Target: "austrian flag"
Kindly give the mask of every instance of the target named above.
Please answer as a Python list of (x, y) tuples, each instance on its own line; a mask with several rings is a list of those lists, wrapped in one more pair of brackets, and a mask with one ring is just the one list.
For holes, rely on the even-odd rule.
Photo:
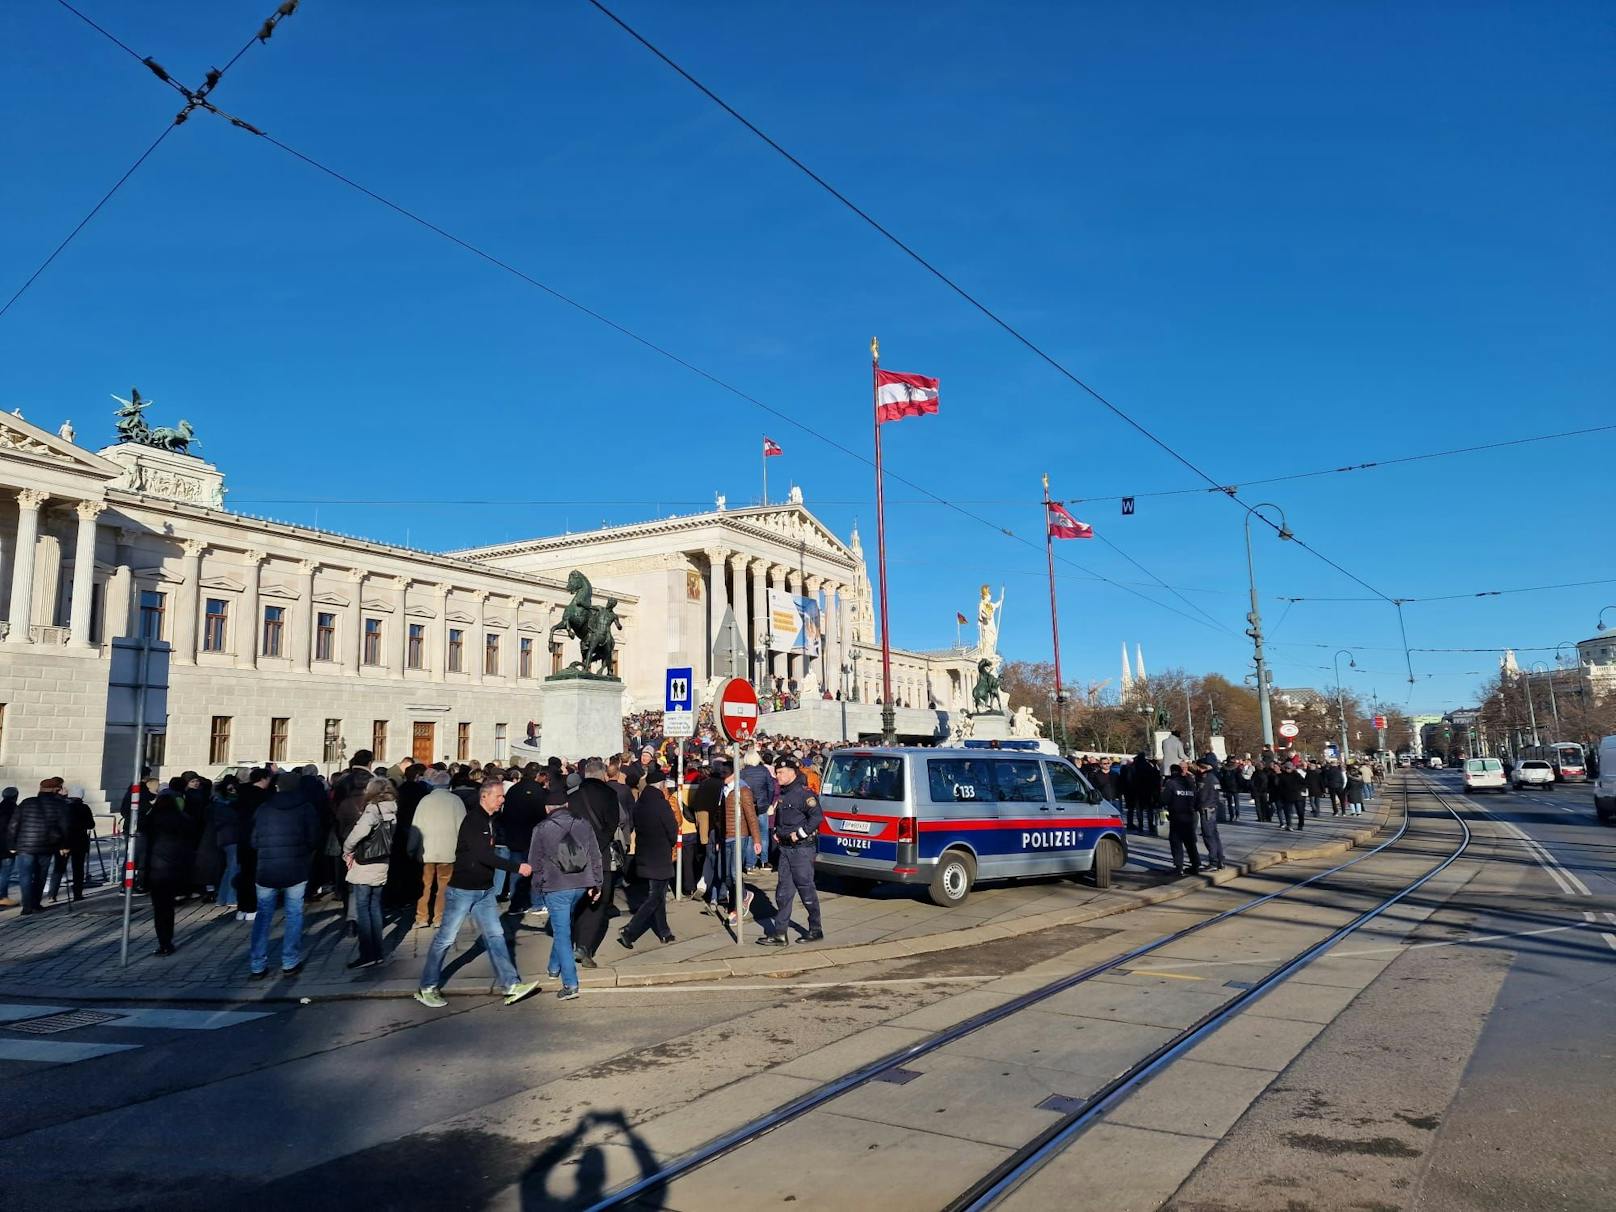
[(876, 369), (877, 423), (883, 423), (909, 417), (937, 413), (939, 405), (939, 379), (918, 375)]
[(1051, 538), (1064, 539), (1090, 539), (1094, 536), (1092, 527), (1075, 519), (1061, 504), (1051, 502), (1048, 507), (1049, 511), (1049, 534)]
[(769, 437), (765, 436), (763, 439), (763, 456), (768, 457), (779, 456), (783, 454), (783, 449)]

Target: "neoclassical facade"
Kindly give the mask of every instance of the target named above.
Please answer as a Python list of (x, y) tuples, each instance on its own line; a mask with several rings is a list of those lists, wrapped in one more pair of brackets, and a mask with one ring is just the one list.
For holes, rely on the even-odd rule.
[[(420, 759), (501, 758), (542, 716), (541, 679), (577, 653), (575, 643), (551, 648), (548, 634), (569, 596), (561, 580), (225, 511), (220, 473), (200, 459), (131, 445), (93, 453), (14, 416), (0, 414), (0, 763), (0, 781), (30, 790), (40, 778), (59, 773), (99, 802), (118, 796), (131, 779), (132, 756), (106, 725), (111, 639), (145, 634), (171, 647), (167, 729), (149, 741), (147, 753), (160, 771), (202, 770), (266, 760), (331, 765), (366, 747), (388, 762), (410, 753)], [(631, 635), (639, 604), (625, 594), (618, 608)]]

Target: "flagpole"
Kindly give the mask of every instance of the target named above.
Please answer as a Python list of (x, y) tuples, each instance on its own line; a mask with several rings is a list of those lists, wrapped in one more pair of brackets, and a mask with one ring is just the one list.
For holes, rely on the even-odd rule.
[[(1043, 477), (1043, 489), (1044, 523), (1049, 584), (1052, 632), (1055, 691), (1055, 708), (1061, 723), (1061, 739), (1058, 743), (1064, 745), (1064, 698), (1062, 689), (1061, 658), (1058, 623), (1058, 614), (1053, 559), (1052, 534), (1050, 519), (1049, 477), (1046, 472)], [(1053, 720), (1050, 732), (1054, 732)]]
[(767, 461), (768, 457), (767, 438), (762, 446), (762, 504), (766, 507), (768, 503), (767, 482)]
[(888, 619), (888, 599), (884, 523), (884, 481), (879, 394), (879, 340), (872, 337), (871, 345), (872, 365), (872, 415), (874, 429), (877, 511), (878, 575), (880, 594), (880, 618), (882, 662), (882, 735), (884, 744), (892, 745), (896, 743), (895, 720), (891, 687), (891, 658)]

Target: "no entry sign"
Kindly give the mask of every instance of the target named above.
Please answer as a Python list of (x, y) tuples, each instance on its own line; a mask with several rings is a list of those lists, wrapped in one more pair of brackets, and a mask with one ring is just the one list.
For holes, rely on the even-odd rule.
[(759, 714), (759, 705), (756, 691), (745, 679), (731, 678), (722, 685), (715, 703), (718, 725), (725, 739), (732, 741), (745, 741), (751, 739), (756, 731)]

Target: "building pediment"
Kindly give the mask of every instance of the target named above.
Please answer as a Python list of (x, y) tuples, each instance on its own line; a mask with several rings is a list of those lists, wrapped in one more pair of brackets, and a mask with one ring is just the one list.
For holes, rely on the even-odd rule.
[(511, 625), (509, 619), (501, 616), (487, 616), (485, 619), (485, 625), (491, 628), (506, 629)]
[(434, 619), (438, 617), (437, 612), (428, 605), (408, 605), (405, 613), (407, 617), (414, 618)]
[(244, 582), (225, 576), (214, 575), (202, 577), (200, 584), (202, 588), (212, 590), (235, 593), (242, 593), (245, 589)]
[(133, 574), (135, 580), (178, 585), (184, 583), (183, 577), (160, 566), (146, 568), (134, 569)]
[(448, 621), (464, 624), (472, 624), (477, 621), (473, 616), (461, 610), (449, 610), (446, 616)]
[(0, 455), (60, 470), (81, 474), (106, 483), (123, 475), (123, 469), (115, 464), (78, 447), (72, 442), (39, 427), (14, 414), (0, 414)]
[(392, 613), (395, 609), (395, 603), (378, 597), (367, 597), (362, 600), (362, 610), (383, 613)]
[(281, 583), (267, 582), (260, 585), (259, 592), (261, 598), (269, 598), (290, 601), (296, 601), (300, 595), (294, 587)]
[(346, 608), (351, 604), (351, 599), (343, 595), (330, 591), (324, 591), (313, 594), (313, 601), (318, 604)]

